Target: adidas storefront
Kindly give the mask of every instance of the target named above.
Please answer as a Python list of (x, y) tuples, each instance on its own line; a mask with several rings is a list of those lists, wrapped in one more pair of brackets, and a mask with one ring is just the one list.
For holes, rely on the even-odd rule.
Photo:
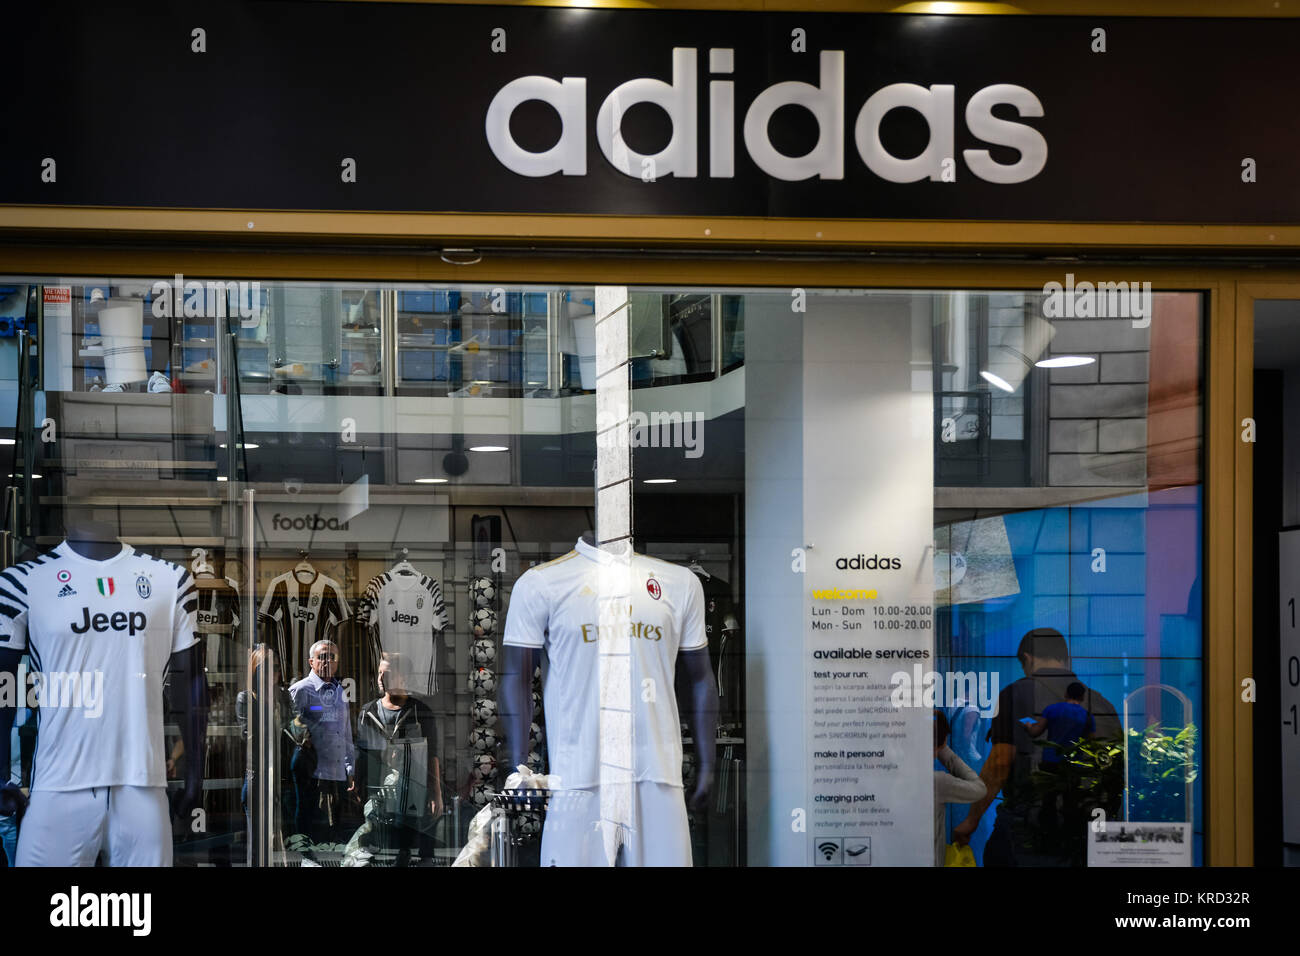
[[(72, 42), (20, 48), (12, 101), (45, 132), (0, 154), (0, 412), (10, 461), (0, 582), (0, 723), (10, 776), (0, 808), (6, 862), (254, 867), (272, 882), (301, 867), (690, 866), (1177, 868), (1289, 865), (1300, 842), (1300, 679), (1291, 590), (1300, 512), (1290, 425), (1300, 358), (1300, 201), (1293, 190), (1289, 63), (1300, 25), (1275, 9), (1161, 19), (1152, 8), (988, 4), (721, 4), (271, 3), (145, 16), (68, 4), (17, 13), (15, 31)], [(139, 640), (139, 700), (98, 698), (125, 684), (103, 642)], [(61, 755), (122, 748), (128, 712), (139, 755), (60, 776)], [(1099, 919), (1146, 913), (1118, 896)], [(154, 834), (118, 853), (124, 831)]]

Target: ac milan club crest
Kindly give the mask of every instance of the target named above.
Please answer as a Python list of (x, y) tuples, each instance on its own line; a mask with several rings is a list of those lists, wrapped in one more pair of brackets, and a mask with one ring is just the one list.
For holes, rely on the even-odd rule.
[(646, 587), (647, 591), (653, 599), (658, 600), (661, 598), (662, 590), (660, 583), (653, 577), (649, 577), (646, 583)]

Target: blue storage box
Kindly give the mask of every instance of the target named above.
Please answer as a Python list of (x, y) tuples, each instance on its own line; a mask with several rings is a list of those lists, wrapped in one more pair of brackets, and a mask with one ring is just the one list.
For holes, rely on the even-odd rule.
[(428, 350), (420, 349), (409, 349), (399, 352), (399, 363), (400, 378), (405, 382), (429, 382), (434, 380), (434, 353)]
[(449, 313), (458, 311), (461, 303), (460, 292), (452, 290), (445, 290), (432, 293), (433, 297), (433, 311), (440, 313)]
[(399, 292), (399, 311), (429, 313), (433, 312), (435, 295), (432, 291), (423, 291), (419, 292), (409, 291), (407, 292)]

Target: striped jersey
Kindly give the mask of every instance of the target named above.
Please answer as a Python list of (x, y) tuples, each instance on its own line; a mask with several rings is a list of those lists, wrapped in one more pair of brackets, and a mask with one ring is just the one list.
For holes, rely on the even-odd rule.
[(416, 693), (430, 694), (437, 691), (437, 635), (449, 625), (449, 619), (443, 600), (439, 583), (426, 575), (387, 571), (370, 580), (358, 608), (359, 615), (378, 631), (379, 646), (382, 651), (400, 653), (408, 659), (412, 684), (409, 689)]
[(233, 670), (236, 674), (242, 671), (241, 661), (246, 662), (247, 650), (241, 647), (239, 636), (240, 619), (239, 614), (240, 597), (236, 582), (229, 578), (224, 579), (225, 587), (212, 587), (218, 580), (214, 576), (200, 572), (196, 577), (197, 593), (197, 630), (205, 644), (205, 662), (210, 673)]
[[(234, 636), (240, 624), (238, 613), (240, 599), (237, 584), (231, 578), (224, 578), (225, 588), (199, 587), (198, 594), (197, 626), (200, 634), (212, 634), (224, 636)], [(199, 582), (204, 580), (200, 575)]]
[(31, 690), (39, 704), (32, 790), (64, 791), (113, 786), (165, 787), (163, 690), (169, 657), (196, 644), (197, 594), (191, 574), (180, 566), (135, 551), (128, 544), (114, 557), (100, 562), (80, 556), (64, 541), (52, 551), (0, 572), (0, 648), (26, 651), (32, 663)]
[(260, 612), (280, 621), (287, 647), (284, 648), (285, 674), (302, 675), (308, 672), (308, 653), (312, 644), (326, 638), (329, 623), (346, 619), (350, 612), (340, 584), (320, 572), (291, 570), (273, 579), (262, 601)]

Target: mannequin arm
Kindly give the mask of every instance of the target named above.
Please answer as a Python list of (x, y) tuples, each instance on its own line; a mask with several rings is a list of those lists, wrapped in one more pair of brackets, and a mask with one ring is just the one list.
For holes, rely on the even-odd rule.
[[(26, 802), (19, 788), (9, 782), (11, 759), (11, 733), (16, 713), (16, 706), (2, 705), (0, 709), (0, 816), (20, 815), (25, 808)], [(21, 651), (3, 648), (0, 652), (0, 673), (11, 675), (15, 683), (15, 697), (20, 700), (25, 699), (26, 687), (17, 687), (18, 668), (22, 655)]]
[(678, 655), (678, 667), (682, 673), (688, 715), (687, 720), (695, 743), (698, 763), (697, 781), (693, 792), (688, 795), (688, 805), (697, 812), (706, 806), (715, 775), (717, 751), (716, 739), (717, 733), (718, 699), (716, 686), (707, 647), (683, 651)]
[(188, 815), (195, 808), (201, 806), (205, 757), (208, 702), (206, 678), (201, 655), (203, 645), (197, 644), (171, 656), (169, 667), (175, 692), (174, 700), (179, 712), (179, 723), (185, 756), (185, 784), (182, 798), (177, 807), (177, 815)]
[(505, 735), (505, 750), (509, 758), (508, 774), (521, 764), (526, 764), (529, 751), (529, 733), (532, 721), (532, 676), (537, 665), (539, 649), (512, 645), (504, 645), (500, 693), (498, 699), (501, 725)]

